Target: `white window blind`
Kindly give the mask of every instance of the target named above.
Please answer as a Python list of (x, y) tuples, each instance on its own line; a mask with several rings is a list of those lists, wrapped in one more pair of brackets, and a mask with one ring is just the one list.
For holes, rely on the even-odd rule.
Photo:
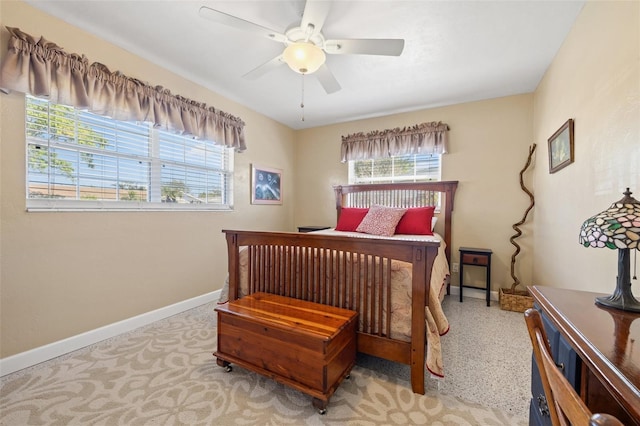
[(349, 161), (349, 184), (376, 183), (418, 182), (425, 181), (435, 181), (440, 180), (441, 172), (441, 155), (423, 154), (425, 155), (413, 155), (354, 161)]
[(61, 105), (52, 104), (45, 100), (27, 96), (26, 101), (27, 169), (27, 207), (31, 210), (90, 210), (95, 209), (224, 210), (232, 208), (233, 150), (207, 141), (198, 140), (154, 129), (148, 124), (123, 122)]

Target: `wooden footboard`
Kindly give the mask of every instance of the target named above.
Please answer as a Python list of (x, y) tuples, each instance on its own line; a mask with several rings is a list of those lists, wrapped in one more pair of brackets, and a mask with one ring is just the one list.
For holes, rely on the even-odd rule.
[[(246, 263), (243, 267), (248, 279), (248, 293), (265, 292), (353, 310), (359, 314), (358, 339), (358, 351), (393, 361), (410, 365), (412, 389), (415, 393), (424, 394), (425, 336), (425, 312), (429, 291), (431, 272), (438, 250), (439, 242), (385, 240), (321, 235), (310, 233), (281, 233), (225, 230), (228, 247), (229, 275), (229, 300), (236, 300), (239, 296), (241, 277), (241, 250), (246, 250)], [(403, 261), (412, 264), (412, 302), (411, 341), (407, 342), (391, 339), (391, 260)]]

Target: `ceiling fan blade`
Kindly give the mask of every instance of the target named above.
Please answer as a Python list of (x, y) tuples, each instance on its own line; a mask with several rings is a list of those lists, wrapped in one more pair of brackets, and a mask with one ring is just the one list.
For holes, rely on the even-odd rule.
[(326, 53), (333, 54), (358, 54), (375, 55), (398, 56), (402, 53), (404, 46), (404, 39), (336, 39), (326, 41), (324, 46)]
[(282, 55), (278, 55), (278, 56), (266, 62), (245, 74), (241, 77), (251, 80), (254, 80), (260, 77), (276, 68), (285, 63), (282, 58)]
[(307, 0), (303, 14), (300, 26), (302, 29), (306, 29), (310, 23), (313, 25), (313, 30), (309, 35), (310, 37), (320, 33), (325, 22), (327, 16), (331, 7), (331, 2), (324, 0), (321, 1), (317, 0)]
[(325, 63), (314, 73), (325, 90), (327, 94), (330, 94), (338, 91), (342, 88), (336, 79), (333, 74)]
[(199, 10), (199, 15), (204, 18), (220, 24), (226, 25), (235, 29), (252, 33), (280, 42), (287, 42), (287, 37), (283, 34), (268, 28), (259, 25), (225, 13), (205, 6), (202, 6)]

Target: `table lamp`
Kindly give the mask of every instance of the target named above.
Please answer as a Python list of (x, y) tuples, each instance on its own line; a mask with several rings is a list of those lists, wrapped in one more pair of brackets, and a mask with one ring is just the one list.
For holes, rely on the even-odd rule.
[(640, 202), (631, 196), (632, 192), (627, 188), (622, 199), (614, 203), (606, 210), (586, 220), (582, 225), (578, 241), (585, 247), (618, 249), (618, 272), (616, 290), (611, 296), (596, 297), (596, 303), (605, 306), (631, 312), (640, 312), (640, 302), (634, 298), (631, 289), (630, 262), (630, 250), (640, 250)]

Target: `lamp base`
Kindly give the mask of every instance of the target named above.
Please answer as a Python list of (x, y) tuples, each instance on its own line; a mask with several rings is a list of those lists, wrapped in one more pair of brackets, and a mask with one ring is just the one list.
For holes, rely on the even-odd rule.
[(596, 297), (596, 303), (605, 306), (625, 311), (636, 312), (640, 312), (640, 302), (634, 298), (631, 289), (630, 266), (630, 249), (626, 248), (618, 250), (618, 273), (615, 292), (610, 296)]
[(640, 312), (640, 302), (634, 298), (634, 296), (629, 292), (620, 292), (616, 291), (613, 295), (609, 296), (596, 297), (596, 303), (605, 306), (625, 311), (636, 312)]

